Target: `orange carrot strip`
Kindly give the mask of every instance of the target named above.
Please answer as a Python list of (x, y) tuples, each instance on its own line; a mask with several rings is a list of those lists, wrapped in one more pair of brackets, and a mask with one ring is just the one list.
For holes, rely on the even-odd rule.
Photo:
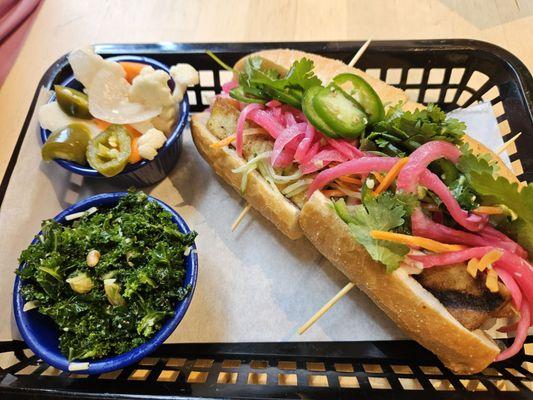
[(479, 260), (477, 258), (474, 258), (470, 259), (467, 265), (467, 272), (474, 278), (476, 278), (478, 270), (478, 264)]
[(221, 148), (229, 145), (236, 137), (236, 135), (230, 135), (223, 139), (210, 145), (211, 148)]
[(93, 120), (94, 122), (100, 130), (104, 131), (105, 130), (112, 124), (106, 121), (95, 118)]
[(131, 139), (131, 151), (128, 160), (129, 163), (132, 164), (139, 162), (142, 159), (139, 153), (138, 140), (140, 136), (133, 136)]
[(119, 63), (123, 68), (126, 74), (125, 78), (128, 82), (132, 82), (133, 78), (135, 78), (146, 65), (146, 64), (134, 62), (130, 62), (122, 61), (124, 62), (119, 62)]
[(484, 214), (489, 215), (499, 215), (504, 213), (504, 211), (501, 207), (495, 206), (479, 206), (479, 207), (471, 211), (475, 214), (482, 215)]
[(322, 193), (327, 197), (343, 197), (346, 195), (341, 190), (333, 189), (329, 190), (322, 190)]
[(490, 291), (492, 293), (497, 293), (499, 290), (498, 279), (498, 275), (495, 270), (491, 269), (490, 269), (487, 274), (486, 282), (486, 286)]
[(338, 178), (339, 181), (344, 182), (356, 184), (360, 186), (362, 183), (360, 179), (357, 179), (353, 177), (346, 175), (347, 176), (342, 176)]
[(382, 174), (378, 173), (373, 173), (374, 176), (379, 183), (381, 183), (383, 180), (384, 179)]
[(391, 168), (387, 174), (380, 183), (378, 187), (373, 191), (373, 195), (376, 196), (387, 190), (387, 189), (397, 177), (401, 170), (410, 159), (406, 157), (401, 159)]
[(459, 245), (455, 245), (445, 244), (434, 240), (421, 237), (376, 230), (371, 230), (370, 235), (373, 239), (390, 241), (404, 244), (415, 247), (419, 247), (436, 252), (441, 252), (458, 251), (463, 249), (466, 247)]

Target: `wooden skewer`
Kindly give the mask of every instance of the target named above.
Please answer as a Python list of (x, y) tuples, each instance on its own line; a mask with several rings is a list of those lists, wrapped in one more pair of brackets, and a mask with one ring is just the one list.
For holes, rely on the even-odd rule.
[(519, 10), (521, 9), (520, 5), (519, 0), (514, 0), (516, 6)]
[(335, 304), (356, 285), (350, 282), (342, 289), (331, 299), (316, 313), (301, 327), (297, 330), (300, 335), (306, 331), (321, 317)]
[(505, 143), (498, 149), (495, 151), (496, 155), (500, 155), (502, 153), (513, 143), (521, 136), (522, 132), (519, 133), (515, 135), (515, 136)]
[(352, 59), (348, 64), (351, 67), (353, 67), (357, 62), (366, 50), (372, 40), (372, 38), (369, 38), (361, 47), (357, 52)]
[(246, 214), (251, 209), (251, 205), (249, 204), (246, 205), (246, 206), (241, 212), (231, 227), (231, 230), (234, 231), (240, 223)]

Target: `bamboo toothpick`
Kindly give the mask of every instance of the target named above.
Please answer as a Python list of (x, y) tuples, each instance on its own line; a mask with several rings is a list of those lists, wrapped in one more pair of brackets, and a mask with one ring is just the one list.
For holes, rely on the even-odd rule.
[(348, 64), (351, 67), (353, 67), (357, 62), (366, 50), (372, 40), (370, 37), (361, 47), (357, 52), (352, 59)]
[(231, 230), (233, 231), (235, 230), (249, 210), (251, 209), (251, 205), (249, 204), (246, 205), (246, 206), (241, 212), (233, 224), (232, 223)]
[(505, 143), (498, 149), (497, 149), (495, 153), (498, 155), (499, 155), (502, 153), (513, 143), (521, 136), (522, 132), (519, 133), (515, 135), (515, 136)]
[(301, 327), (297, 330), (300, 335), (306, 331), (321, 317), (334, 305), (346, 294), (356, 285), (350, 282), (342, 289), (331, 299), (316, 313)]

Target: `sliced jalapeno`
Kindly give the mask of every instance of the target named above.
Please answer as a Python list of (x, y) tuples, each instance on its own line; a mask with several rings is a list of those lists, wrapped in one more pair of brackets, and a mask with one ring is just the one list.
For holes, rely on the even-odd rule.
[(92, 167), (103, 175), (109, 177), (116, 175), (124, 169), (128, 162), (131, 151), (131, 139), (125, 127), (121, 125), (111, 125), (103, 132), (98, 135), (90, 141), (87, 147), (87, 160)]
[(315, 86), (306, 90), (303, 98), (302, 105), (302, 109), (305, 115), (309, 121), (317, 130), (326, 135), (333, 138), (338, 138), (339, 136), (318, 114), (315, 109), (314, 103), (314, 99), (321, 90), (328, 90), (320, 86)]
[(89, 129), (84, 125), (77, 123), (73, 123), (61, 129), (52, 132), (43, 146), (41, 150), (42, 157), (44, 161), (50, 161), (53, 159), (58, 158), (67, 160), (82, 164), (86, 164), (86, 151), (91, 135)]
[[(373, 125), (383, 119), (385, 114), (383, 105), (380, 98), (372, 87), (361, 77), (357, 75), (349, 73), (344, 73), (338, 75), (333, 78), (333, 82), (337, 85), (340, 86), (345, 93), (353, 97), (363, 109), (368, 116), (369, 124)], [(348, 84), (352, 85), (348, 89)]]
[(244, 89), (241, 86), (231, 89), (229, 93), (231, 97), (239, 101), (247, 103), (256, 103), (265, 104), (266, 100), (247, 95), (243, 90)]
[(89, 111), (88, 96), (82, 92), (65, 86), (55, 85), (54, 90), (56, 94), (57, 101), (61, 109), (70, 116), (82, 119), (91, 119), (93, 118)]
[(317, 113), (330, 128), (342, 137), (351, 138), (359, 136), (366, 126), (368, 121), (366, 114), (358, 108), (357, 104), (351, 97), (346, 95), (344, 92), (334, 85), (329, 86), (321, 89), (315, 96), (313, 100), (314, 107)]

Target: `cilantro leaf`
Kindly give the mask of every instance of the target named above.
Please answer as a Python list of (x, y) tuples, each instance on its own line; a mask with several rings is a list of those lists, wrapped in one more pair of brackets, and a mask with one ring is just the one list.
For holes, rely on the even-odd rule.
[(354, 206), (350, 211), (342, 199), (334, 203), (335, 209), (339, 215), (348, 225), (350, 230), (360, 244), (364, 246), (367, 251), (374, 260), (383, 263), (386, 267), (387, 272), (391, 272), (395, 270), (403, 260), (405, 256), (409, 251), (408, 247), (401, 244), (385, 241), (372, 239), (370, 235), (370, 230), (377, 230), (388, 231), (401, 228), (406, 222), (403, 217), (406, 215), (406, 207), (392, 193), (385, 193), (376, 198), (370, 195), (365, 197), (363, 205)]
[(456, 167), (464, 174), (465, 174), (468, 178), (471, 172), (486, 173), (492, 175), (498, 172), (498, 166), (493, 160), (491, 155), (487, 154), (481, 154), (477, 155), (473, 153), (468, 144), (464, 143), (461, 147), (462, 154)]
[(305, 90), (309, 88), (314, 86), (318, 86), (322, 85), (321, 80), (314, 74), (313, 70), (314, 66), (314, 62), (307, 58), (302, 58), (302, 59), (295, 61), (291, 67), (284, 80), (286, 84), (293, 87), (297, 87), (301, 88)]
[(519, 216), (516, 220), (511, 222), (511, 229), (520, 244), (525, 247), (528, 252), (533, 252), (533, 184), (531, 183), (525, 186), (520, 189), (518, 183), (514, 182), (512, 183), (502, 176), (496, 177), (492, 174), (485, 172), (472, 171), (470, 174), (470, 183), (473, 189), (481, 196), (484, 203), (493, 204), (503, 204), (514, 212)]
[(425, 109), (405, 112), (401, 110), (402, 103), (388, 109), (386, 118), (375, 125), (372, 132), (365, 136), (361, 146), (363, 150), (379, 150), (391, 156), (404, 156), (409, 154), (421, 145), (429, 141), (436, 140), (442, 140), (454, 143), (460, 143), (460, 139), (464, 134), (466, 127), (464, 123), (454, 118), (447, 118), (445, 113), (435, 104), (429, 104)]

